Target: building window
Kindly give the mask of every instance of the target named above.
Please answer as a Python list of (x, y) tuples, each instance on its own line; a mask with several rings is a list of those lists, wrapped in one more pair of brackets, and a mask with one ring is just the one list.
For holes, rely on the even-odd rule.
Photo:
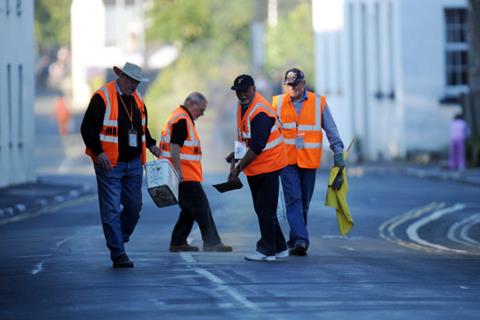
[(445, 10), (445, 20), (446, 44), (445, 48), (446, 76), (447, 95), (457, 95), (466, 92), (468, 89), (468, 54), (467, 31), (467, 10), (463, 8), (450, 8)]
[(13, 144), (12, 143), (12, 135), (13, 137), (12, 130), (13, 126), (12, 125), (13, 119), (12, 92), (12, 82), (11, 65), (7, 63), (7, 99), (8, 121), (8, 134), (9, 148), (12, 148)]
[(16, 3), (16, 12), (18, 16), (21, 16), (22, 12), (22, 0), (17, 0)]
[(24, 107), (23, 94), (23, 66), (20, 64), (18, 67), (18, 135), (19, 147), (23, 147), (23, 124), (24, 116), (23, 112)]

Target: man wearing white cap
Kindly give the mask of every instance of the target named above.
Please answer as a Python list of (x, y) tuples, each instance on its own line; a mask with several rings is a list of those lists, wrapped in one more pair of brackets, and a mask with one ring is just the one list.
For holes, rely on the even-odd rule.
[(86, 154), (92, 158), (96, 175), (101, 219), (104, 233), (114, 268), (133, 268), (133, 263), (126, 254), (124, 245), (129, 239), (138, 221), (142, 203), (141, 189), (143, 172), (142, 167), (146, 160), (146, 147), (156, 156), (160, 156), (160, 149), (156, 146), (156, 142), (150, 135), (147, 124), (147, 108), (136, 90), (140, 82), (149, 81), (144, 76), (141, 68), (135, 64), (127, 62), (122, 69), (114, 66), (113, 69), (118, 77), (115, 81), (109, 82), (95, 92), (86, 111), (81, 127), (81, 133), (86, 146)]

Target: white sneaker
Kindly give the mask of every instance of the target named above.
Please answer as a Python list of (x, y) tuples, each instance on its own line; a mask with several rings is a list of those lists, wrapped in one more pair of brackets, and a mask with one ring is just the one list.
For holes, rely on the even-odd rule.
[(248, 261), (264, 261), (269, 262), (274, 261), (276, 260), (276, 256), (268, 256), (258, 252), (255, 253), (250, 255), (245, 256), (245, 259)]
[(289, 251), (287, 248), (286, 250), (279, 252), (275, 254), (276, 259), (284, 259), (288, 257), (289, 255)]

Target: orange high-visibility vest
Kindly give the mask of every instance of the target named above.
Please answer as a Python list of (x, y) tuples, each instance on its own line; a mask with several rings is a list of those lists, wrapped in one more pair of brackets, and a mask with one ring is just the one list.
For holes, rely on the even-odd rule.
[(202, 152), (199, 137), (196, 128), (187, 111), (180, 106), (174, 110), (167, 119), (162, 130), (159, 146), (161, 150), (161, 158), (167, 158), (173, 165), (173, 160), (171, 155), (170, 140), (171, 140), (172, 126), (182, 119), (186, 120), (188, 132), (188, 135), (183, 145), (180, 149), (180, 164), (183, 175), (183, 181), (196, 181), (200, 182), (203, 181), (201, 158)]
[(274, 96), (272, 103), (280, 123), (281, 130), (287, 146), (288, 160), (289, 165), (297, 164), (300, 168), (319, 168), (321, 163), (323, 134), (322, 133), (322, 116), (326, 102), (326, 97), (317, 95), (307, 91), (307, 99), (303, 102), (300, 114), (298, 115), (289, 94)]
[[(118, 108), (119, 108), (117, 92), (115, 81), (113, 81), (106, 84), (95, 93), (101, 96), (105, 104), (105, 113), (102, 127), (99, 136), (102, 148), (108, 157), (113, 167), (117, 165), (119, 153), (118, 140)], [(146, 158), (146, 115), (144, 102), (136, 91), (133, 95), (136, 105), (140, 111), (141, 116), (142, 134), (141, 140), (142, 142), (142, 147), (141, 158), (142, 164), (145, 164)], [(85, 153), (91, 157), (96, 162), (96, 157), (92, 150), (87, 147)]]
[(238, 104), (237, 111), (237, 119), (238, 137), (239, 141), (244, 141), (249, 146), (251, 135), (251, 129), (250, 131), (251, 122), (258, 113), (263, 112), (270, 117), (275, 119), (275, 122), (271, 129), (270, 134), (265, 147), (261, 153), (243, 170), (246, 176), (251, 176), (271, 172), (284, 168), (287, 164), (287, 160), (286, 149), (282, 134), (280, 132), (277, 119), (271, 104), (258, 93), (256, 93), (252, 102), (242, 117), (241, 112), (242, 107)]

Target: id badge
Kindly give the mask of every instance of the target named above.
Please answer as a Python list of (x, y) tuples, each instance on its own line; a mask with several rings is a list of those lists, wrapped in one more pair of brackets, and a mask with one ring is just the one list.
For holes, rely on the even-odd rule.
[(237, 160), (242, 159), (245, 155), (247, 150), (246, 143), (242, 141), (235, 141), (234, 148), (234, 158)]
[(298, 133), (295, 140), (296, 148), (299, 149), (303, 149), (304, 147), (305, 133), (301, 132), (303, 133)]
[(137, 130), (131, 129), (130, 129), (128, 133), (129, 139), (129, 146), (132, 147), (137, 147)]

